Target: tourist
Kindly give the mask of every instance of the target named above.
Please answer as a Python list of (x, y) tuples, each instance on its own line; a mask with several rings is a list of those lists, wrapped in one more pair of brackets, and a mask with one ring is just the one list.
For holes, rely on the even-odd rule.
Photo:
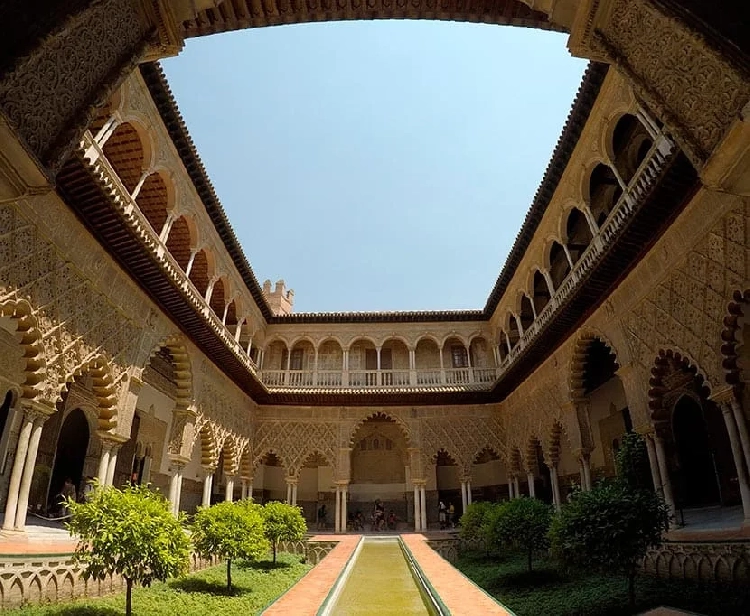
[(397, 519), (394, 511), (391, 509), (388, 516), (387, 522), (387, 526), (389, 530), (395, 530), (396, 528)]
[(68, 506), (68, 499), (75, 501), (76, 497), (76, 489), (70, 477), (66, 477), (65, 481), (60, 495), (62, 499), (62, 514), (64, 518), (70, 515), (70, 512)]
[(317, 530), (325, 530), (326, 524), (327, 511), (325, 503), (322, 503), (318, 510), (317, 517)]
[(448, 513), (448, 524), (449, 524), (451, 528), (455, 528), (455, 508), (453, 502), (449, 502)]
[(80, 498), (80, 502), (88, 502), (90, 496), (93, 491), (94, 487), (94, 478), (91, 476), (87, 476), (84, 481), (83, 487), (81, 491)]
[(384, 507), (381, 501), (378, 498), (375, 503), (375, 508), (373, 516), (373, 530), (382, 530), (384, 526), (385, 522), (385, 514)]
[(447, 508), (444, 502), (441, 500), (439, 503), (439, 519), (440, 529), (443, 530), (446, 528), (447, 518)]

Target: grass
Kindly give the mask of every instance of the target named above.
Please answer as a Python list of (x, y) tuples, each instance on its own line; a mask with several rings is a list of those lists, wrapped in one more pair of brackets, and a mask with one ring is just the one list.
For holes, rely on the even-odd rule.
[(595, 573), (562, 573), (551, 559), (539, 557), (534, 563), (535, 570), (529, 575), (525, 555), (510, 555), (503, 557), (489, 557), (484, 554), (470, 553), (461, 555), (455, 566), (518, 616), (628, 616), (641, 613), (652, 608), (664, 605), (711, 616), (737, 616), (750, 614), (750, 589), (741, 585), (703, 585), (690, 581), (660, 579), (648, 576), (639, 576), (636, 582), (637, 605), (634, 611), (628, 604), (627, 585), (624, 577)]
[[(226, 567), (222, 565), (164, 583), (155, 583), (149, 588), (138, 588), (133, 590), (133, 613), (139, 616), (206, 616), (247, 616), (258, 613), (288, 589), (310, 569), (312, 565), (300, 563), (300, 556), (280, 553), (276, 567), (269, 561), (250, 563), (233, 563), (232, 570), (233, 589), (229, 593), (226, 588)], [(124, 592), (105, 597), (45, 606), (32, 606), (9, 611), (9, 616), (121, 616), (125, 610)]]

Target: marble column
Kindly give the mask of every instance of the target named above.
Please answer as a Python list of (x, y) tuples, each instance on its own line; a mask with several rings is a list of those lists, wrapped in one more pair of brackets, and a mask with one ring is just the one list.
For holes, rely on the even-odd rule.
[(655, 491), (662, 496), (664, 495), (663, 486), (656, 453), (653, 434), (645, 434), (644, 438), (646, 445), (652, 479)]
[(241, 478), (241, 500), (243, 500), (247, 499), (247, 492), (248, 486), (246, 478), (242, 477), (244, 478)]
[(656, 435), (654, 439), (656, 456), (662, 485), (664, 499), (669, 508), (671, 516), (675, 514), (675, 503), (671, 483), (671, 479), (669, 476), (665, 450), (662, 437)]
[(739, 401), (733, 397), (731, 401), (731, 406), (734, 418), (737, 425), (742, 450), (747, 471), (750, 471), (750, 438), (748, 431), (747, 422), (743, 410)]
[(425, 485), (421, 485), (419, 489), (420, 495), (420, 508), (421, 526), (421, 530), (426, 531), (428, 526), (427, 514), (426, 507), (426, 492)]
[(33, 411), (33, 423), (22, 476), (21, 481), (15, 518), (15, 530), (22, 531), (25, 529), (26, 518), (28, 506), (29, 494), (36, 462), (38, 446), (44, 423), (49, 415), (37, 411)]
[(297, 493), (298, 485), (295, 481), (292, 485), (292, 500), (291, 504), (294, 506), (298, 505), (297, 504)]
[(117, 461), (118, 453), (121, 443), (114, 442), (110, 449), (110, 453), (108, 461), (107, 470), (105, 481), (105, 486), (112, 486), (114, 482), (114, 477)]
[(287, 478), (286, 482), (287, 490), (286, 502), (291, 505), (292, 503), (292, 484)]
[(557, 464), (553, 463), (550, 467), (550, 476), (552, 491), (553, 504), (556, 511), (560, 511), (561, 507), (561, 498), (557, 468)]
[(348, 484), (342, 485), (341, 507), (342, 511), (341, 516), (342, 532), (347, 532), (347, 506)]
[(520, 496), (520, 490), (519, 481), (517, 476), (513, 476), (513, 482), (515, 498), (519, 498)]
[(472, 503), (472, 494), (471, 481), (467, 479), (466, 485), (467, 501), (467, 505), (471, 505)]
[(29, 413), (25, 412), (23, 417), (22, 424), (18, 439), (13, 467), (11, 473), (10, 482), (3, 526), (3, 530), (12, 530), (15, 526), (16, 513), (18, 506), (20, 487), (30, 441), (34, 420), (33, 416)]
[(211, 498), (212, 488), (214, 473), (213, 469), (204, 469), (205, 476), (203, 484), (202, 507), (209, 507), (211, 503)]
[(226, 475), (225, 497), (225, 501), (233, 502), (234, 490), (234, 483), (235, 477), (232, 475)]
[(748, 476), (738, 430), (733, 412), (730, 404), (725, 403), (721, 405), (722, 413), (728, 433), (733, 457), (735, 463), (739, 485), (744, 516), (745, 521), (750, 520), (750, 487), (748, 484)]
[(175, 516), (179, 513), (184, 464), (178, 462), (172, 461), (171, 466), (170, 490), (169, 497), (172, 512)]
[(415, 531), (418, 532), (421, 530), (421, 501), (419, 485), (414, 484), (414, 523)]
[(106, 478), (109, 465), (109, 460), (113, 444), (110, 440), (101, 439), (102, 449), (98, 470), (97, 478), (100, 485), (102, 486), (106, 485)]
[(590, 455), (587, 453), (581, 453), (579, 456), (580, 473), (581, 483), (581, 487), (583, 491), (591, 491), (590, 459)]
[(527, 476), (529, 495), (531, 498), (535, 498), (535, 478), (534, 473), (528, 471)]
[(512, 477), (508, 477), (508, 482), (509, 500), (512, 500), (514, 497), (514, 490), (513, 481)]
[(335, 515), (335, 532), (340, 534), (341, 530), (341, 486), (336, 485), (336, 492)]
[(460, 485), (461, 485), (462, 510), (462, 512), (465, 512), (468, 506), (466, 490), (466, 482), (462, 481)]

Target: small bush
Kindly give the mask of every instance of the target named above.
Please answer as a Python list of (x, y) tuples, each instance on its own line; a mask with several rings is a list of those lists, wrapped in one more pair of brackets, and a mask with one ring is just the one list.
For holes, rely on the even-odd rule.
[(75, 558), (86, 565), (84, 576), (100, 580), (113, 573), (121, 574), (126, 583), (126, 612), (128, 616), (132, 613), (132, 584), (150, 585), (153, 580), (165, 580), (169, 577), (180, 575), (187, 570), (189, 558), (189, 542), (178, 519), (172, 515), (168, 502), (161, 494), (152, 491), (146, 486), (131, 485), (121, 489), (96, 487), (87, 502), (77, 503), (71, 498), (66, 502), (73, 516), (67, 526), (70, 532), (78, 536), (80, 540), (76, 550)]
[(460, 519), (460, 536), (467, 541), (483, 541), (488, 544), (488, 524), (493, 510), (502, 505), (481, 501), (470, 504)]
[(540, 550), (546, 550), (549, 546), (548, 534), (552, 517), (552, 508), (541, 501), (534, 498), (523, 497), (514, 499), (493, 508), (490, 513), (487, 523), (487, 535), (492, 543), (499, 546), (512, 546), (526, 551), (528, 571), (532, 572), (532, 561), (534, 552)]
[(307, 526), (300, 508), (284, 503), (273, 501), (268, 503), (262, 508), (265, 537), (270, 541), (273, 552), (273, 563), (276, 563), (278, 541), (283, 540), (291, 541), (302, 539), (307, 531)]
[(204, 557), (217, 556), (226, 559), (227, 589), (232, 590), (231, 568), (232, 561), (237, 559), (256, 560), (267, 554), (269, 545), (264, 533), (264, 524), (261, 507), (248, 500), (236, 502), (223, 501), (207, 508), (199, 508), (192, 525), (192, 538), (196, 550)]

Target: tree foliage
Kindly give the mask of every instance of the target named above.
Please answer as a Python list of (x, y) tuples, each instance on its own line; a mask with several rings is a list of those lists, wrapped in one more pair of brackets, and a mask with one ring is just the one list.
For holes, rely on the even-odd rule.
[(618, 457), (618, 480), (599, 484), (591, 491), (578, 493), (568, 505), (564, 507), (555, 521), (551, 533), (554, 551), (566, 563), (574, 566), (593, 567), (608, 571), (616, 571), (626, 576), (631, 604), (635, 604), (635, 578), (640, 564), (648, 549), (660, 545), (663, 532), (668, 528), (669, 510), (661, 497), (649, 486), (644, 485), (642, 463), (646, 455), (642, 440), (636, 434), (626, 439)]
[(273, 562), (276, 563), (278, 541), (283, 540), (291, 541), (302, 539), (307, 531), (307, 526), (301, 511), (299, 507), (280, 502), (273, 501), (262, 506), (266, 538), (270, 541), (273, 552)]
[(460, 519), (460, 534), (463, 539), (470, 541), (488, 541), (488, 524), (494, 509), (502, 505), (483, 501), (470, 503)]
[(616, 458), (616, 463), (618, 475), (618, 479), (631, 488), (652, 490), (653, 487), (647, 450), (644, 439), (636, 433), (629, 433), (623, 437)]
[(549, 546), (548, 534), (552, 517), (552, 508), (536, 498), (521, 497), (509, 501), (491, 509), (487, 524), (487, 534), (491, 542), (500, 546), (509, 546), (523, 549), (527, 554), (528, 571), (532, 571), (532, 565), (533, 553), (538, 550), (546, 550)]
[(231, 569), (232, 561), (237, 559), (257, 560), (266, 554), (269, 546), (264, 534), (264, 522), (260, 506), (254, 504), (249, 500), (234, 502), (225, 501), (206, 508), (199, 508), (192, 524), (192, 539), (196, 550), (205, 557), (217, 556), (227, 560), (227, 589), (232, 588)]
[(152, 491), (146, 486), (129, 485), (121, 489), (110, 487), (98, 487), (91, 493), (87, 502), (77, 503), (71, 498), (67, 503), (72, 515), (67, 525), (69, 532), (79, 538), (75, 556), (76, 560), (86, 565), (84, 576), (100, 580), (111, 574), (119, 574), (126, 580), (126, 612), (128, 616), (132, 613), (132, 584), (148, 585), (154, 580), (162, 580), (182, 574), (187, 570), (189, 561), (189, 541), (178, 519), (171, 514), (168, 501), (160, 494)]

